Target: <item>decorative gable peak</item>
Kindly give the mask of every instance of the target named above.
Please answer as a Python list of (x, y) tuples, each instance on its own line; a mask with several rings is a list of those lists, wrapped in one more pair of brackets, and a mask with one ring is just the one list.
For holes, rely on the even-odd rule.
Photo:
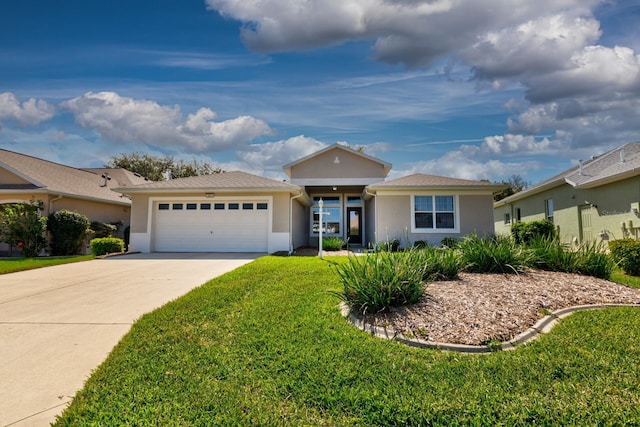
[(285, 172), (293, 182), (300, 180), (340, 178), (349, 179), (375, 179), (380, 182), (387, 176), (391, 169), (391, 164), (347, 146), (337, 143), (283, 166)]

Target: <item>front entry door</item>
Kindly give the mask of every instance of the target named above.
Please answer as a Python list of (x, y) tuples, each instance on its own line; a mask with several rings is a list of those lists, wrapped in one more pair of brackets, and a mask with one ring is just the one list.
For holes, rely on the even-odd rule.
[(347, 236), (349, 244), (362, 244), (362, 207), (348, 207), (347, 210), (347, 217), (348, 221)]

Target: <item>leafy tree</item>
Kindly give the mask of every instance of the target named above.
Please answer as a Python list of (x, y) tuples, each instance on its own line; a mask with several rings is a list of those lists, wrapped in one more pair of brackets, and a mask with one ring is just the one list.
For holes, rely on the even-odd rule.
[(36, 257), (46, 246), (47, 241), (45, 236), (47, 221), (47, 217), (40, 216), (40, 213), (43, 209), (43, 202), (31, 200), (29, 203), (23, 202), (3, 205), (0, 211), (0, 240), (10, 245), (10, 247), (17, 246), (22, 250), (22, 254), (26, 257)]
[(222, 168), (215, 168), (207, 162), (199, 162), (195, 159), (190, 162), (186, 162), (182, 160), (174, 162), (170, 170), (172, 179), (184, 177), (206, 175), (223, 172)]
[(531, 183), (525, 181), (522, 176), (515, 174), (510, 176), (508, 180), (500, 182), (502, 184), (508, 185), (508, 188), (507, 188), (501, 192), (494, 195), (494, 200), (498, 201), (517, 193), (529, 187)]
[(105, 164), (105, 167), (123, 168), (141, 175), (152, 181), (162, 181), (168, 178), (164, 175), (168, 172), (171, 179), (184, 177), (204, 175), (223, 172), (220, 168), (215, 168), (207, 162), (199, 162), (195, 159), (191, 162), (186, 162), (182, 160), (175, 161), (171, 156), (158, 157), (147, 154), (134, 152), (135, 153), (125, 153), (112, 157), (110, 161)]

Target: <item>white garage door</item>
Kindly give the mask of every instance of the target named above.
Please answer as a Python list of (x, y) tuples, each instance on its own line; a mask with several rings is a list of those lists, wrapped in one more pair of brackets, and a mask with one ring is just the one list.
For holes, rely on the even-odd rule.
[(154, 203), (154, 235), (155, 239), (154, 250), (158, 252), (268, 252), (268, 234), (269, 202), (261, 200), (218, 201), (176, 201), (158, 202)]

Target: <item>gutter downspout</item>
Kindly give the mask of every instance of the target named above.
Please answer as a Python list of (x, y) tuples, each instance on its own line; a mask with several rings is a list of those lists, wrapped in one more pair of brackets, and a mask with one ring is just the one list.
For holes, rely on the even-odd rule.
[(49, 200), (48, 207), (48, 214), (51, 214), (52, 212), (52, 207), (53, 203), (62, 199), (64, 197), (61, 195), (59, 195)]
[(289, 255), (291, 255), (292, 254), (294, 250), (293, 245), (293, 200), (302, 197), (305, 193), (301, 191), (298, 195), (290, 198), (290, 202), (289, 223)]

